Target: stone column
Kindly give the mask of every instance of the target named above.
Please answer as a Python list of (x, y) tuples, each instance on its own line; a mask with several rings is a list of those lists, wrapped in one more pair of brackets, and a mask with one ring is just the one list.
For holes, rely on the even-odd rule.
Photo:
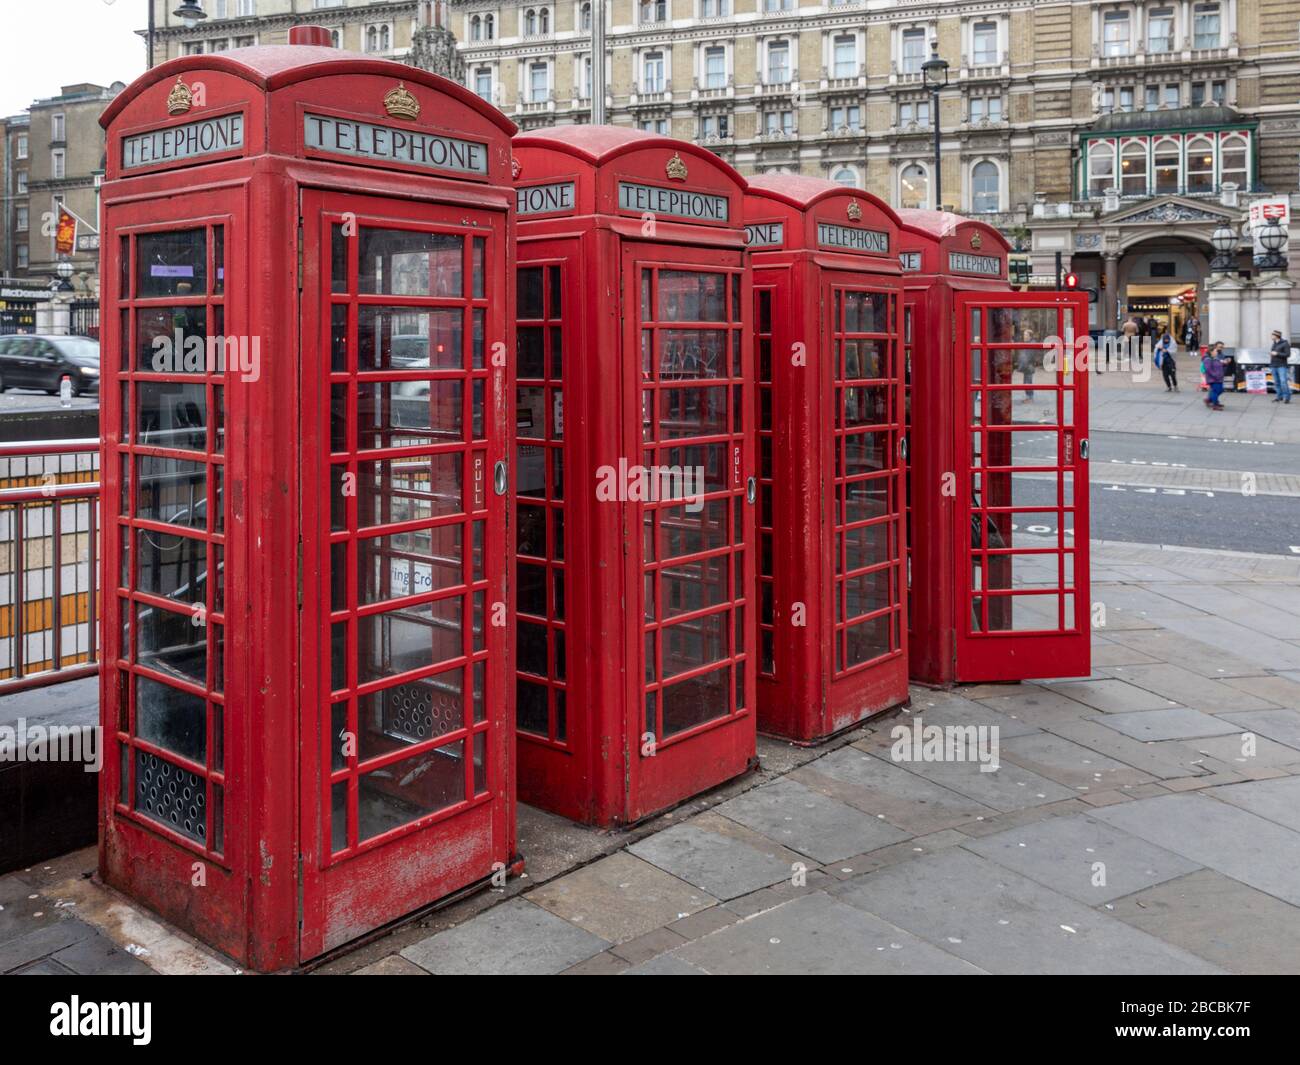
[(1295, 284), (1285, 272), (1266, 271), (1261, 273), (1256, 285), (1258, 296), (1258, 331), (1260, 347), (1267, 347), (1272, 343), (1271, 333), (1273, 329), (1281, 330), (1284, 338), (1290, 340), (1290, 294)]
[(1215, 273), (1205, 281), (1206, 310), (1202, 318), (1202, 337), (1205, 344), (1222, 340), (1228, 348), (1242, 346), (1243, 295), (1248, 284), (1232, 273)]
[(1103, 324), (1104, 329), (1112, 331), (1118, 329), (1118, 280), (1119, 276), (1118, 263), (1119, 257), (1117, 253), (1109, 252), (1103, 255), (1105, 281), (1103, 297), (1105, 302)]

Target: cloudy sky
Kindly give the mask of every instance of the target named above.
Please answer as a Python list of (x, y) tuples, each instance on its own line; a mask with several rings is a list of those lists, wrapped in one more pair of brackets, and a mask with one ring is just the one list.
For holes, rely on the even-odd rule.
[(128, 83), (145, 69), (145, 50), (142, 38), (134, 32), (147, 24), (148, 11), (147, 0), (0, 0), (0, 116), (21, 113), (35, 98), (57, 95), (63, 85), (88, 81), (107, 86), (117, 79)]

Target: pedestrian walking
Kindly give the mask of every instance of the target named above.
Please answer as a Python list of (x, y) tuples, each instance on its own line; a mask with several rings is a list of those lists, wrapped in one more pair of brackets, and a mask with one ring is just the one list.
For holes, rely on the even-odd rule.
[(1184, 341), (1189, 353), (1194, 353), (1200, 346), (1200, 341), (1201, 325), (1197, 316), (1193, 314), (1188, 320), (1185, 326), (1184, 333)]
[(1204, 360), (1204, 375), (1210, 390), (1204, 404), (1211, 409), (1220, 411), (1225, 409), (1220, 400), (1224, 387), (1225, 367), (1222, 356), (1224, 346), (1222, 342), (1216, 342), (1210, 349)]
[(1283, 336), (1280, 330), (1272, 331), (1272, 344), (1270, 350), (1270, 368), (1276, 392), (1274, 402), (1291, 403), (1290, 369), (1288, 363), (1290, 355), (1290, 343)]
[(1177, 345), (1169, 332), (1165, 331), (1156, 342), (1155, 351), (1156, 362), (1161, 371), (1163, 379), (1167, 392), (1178, 392), (1176, 359), (1175, 354)]

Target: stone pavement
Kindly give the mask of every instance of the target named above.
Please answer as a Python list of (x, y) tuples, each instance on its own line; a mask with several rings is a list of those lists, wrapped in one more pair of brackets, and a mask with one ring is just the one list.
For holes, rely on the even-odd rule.
[(1089, 430), (1183, 436), (1214, 439), (1270, 441), (1277, 443), (1300, 443), (1300, 394), (1289, 404), (1274, 403), (1272, 394), (1225, 393), (1225, 411), (1213, 412), (1204, 407), (1205, 393), (1198, 389), (1200, 363), (1181, 352), (1178, 359), (1180, 392), (1166, 393), (1158, 369), (1147, 382), (1133, 381), (1129, 375), (1113, 372), (1091, 374), (1089, 380), (1090, 395)]
[[(457, 902), (325, 964), (320, 973), (1060, 972), (1293, 972), (1300, 968), (1300, 559), (1224, 556), (1123, 544), (1095, 545), (1094, 599), (1105, 606), (1105, 624), (1095, 632), (1091, 677), (938, 691), (914, 687), (911, 705), (812, 751), (760, 739), (761, 770), (625, 833), (597, 833), (523, 806), (519, 822), (527, 875)], [(231, 965), (88, 879), (94, 851), (86, 850), (0, 879), (0, 971), (230, 972)], [(984, 774), (974, 762), (896, 762), (889, 730), (919, 720), (928, 725), (998, 725), (1001, 769)]]

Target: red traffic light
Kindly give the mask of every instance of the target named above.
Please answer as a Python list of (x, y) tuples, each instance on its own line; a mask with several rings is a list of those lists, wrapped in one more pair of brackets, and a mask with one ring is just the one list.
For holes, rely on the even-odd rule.
[(1071, 272), (1066, 274), (1064, 278), (1064, 287), (1068, 290), (1074, 290), (1078, 288), (1079, 279), (1077, 274)]

